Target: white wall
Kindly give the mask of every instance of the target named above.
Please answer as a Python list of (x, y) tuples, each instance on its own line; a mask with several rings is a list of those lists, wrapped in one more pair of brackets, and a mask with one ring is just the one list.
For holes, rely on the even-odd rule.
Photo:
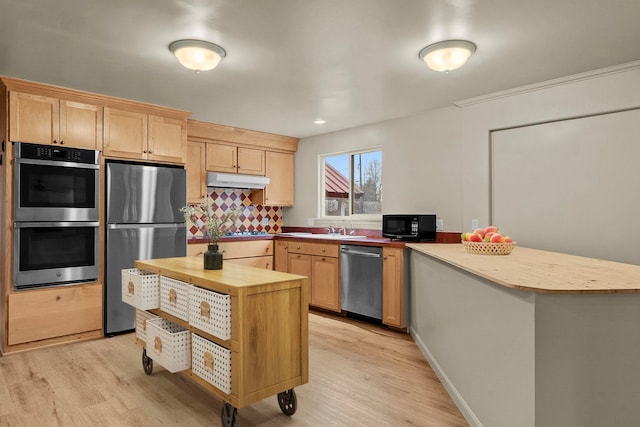
[(640, 64), (632, 63), (623, 72), (614, 67), (596, 76), (581, 75), (566, 83), (548, 82), (545, 88), (523, 88), (518, 94), (508, 94), (461, 108), (454, 106), (428, 111), (417, 115), (302, 139), (296, 156), (295, 189), (295, 206), (284, 211), (284, 226), (306, 226), (308, 218), (317, 217), (318, 155), (382, 145), (383, 155), (383, 212), (417, 212), (436, 213), (443, 219), (445, 231), (461, 231), (471, 229), (471, 218), (478, 218), (481, 225), (487, 225), (489, 217), (489, 131), (497, 129), (640, 106)]

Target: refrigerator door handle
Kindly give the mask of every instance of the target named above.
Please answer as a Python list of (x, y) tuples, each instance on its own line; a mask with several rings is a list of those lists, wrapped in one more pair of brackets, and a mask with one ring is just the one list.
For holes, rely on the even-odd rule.
[(171, 223), (149, 224), (141, 224), (129, 223), (127, 224), (107, 224), (107, 229), (129, 229), (152, 228), (185, 228), (187, 224), (181, 223)]

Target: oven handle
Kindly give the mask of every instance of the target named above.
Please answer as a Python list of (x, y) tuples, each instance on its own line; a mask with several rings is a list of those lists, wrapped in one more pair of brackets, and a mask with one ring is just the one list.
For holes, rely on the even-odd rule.
[(107, 229), (129, 229), (152, 228), (186, 228), (186, 223), (124, 223), (118, 223), (116, 224), (107, 224)]
[(86, 169), (92, 169), (99, 170), (99, 164), (77, 163), (73, 162), (59, 161), (41, 160), (35, 159), (28, 159), (16, 158), (15, 161), (16, 164), (28, 164), (49, 166), (66, 167)]
[(62, 221), (60, 222), (15, 222), (14, 225), (15, 228), (34, 228), (57, 227), (98, 227), (100, 222), (89, 222), (81, 221), (83, 222), (75, 221)]

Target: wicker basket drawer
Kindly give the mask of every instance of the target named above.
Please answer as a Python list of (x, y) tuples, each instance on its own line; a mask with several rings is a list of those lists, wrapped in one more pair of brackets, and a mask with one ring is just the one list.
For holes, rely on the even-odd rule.
[(185, 370), (191, 367), (191, 335), (190, 331), (166, 319), (161, 318), (153, 319), (147, 321), (146, 349), (147, 356), (162, 366), (168, 371), (173, 373)]
[(192, 334), (192, 373), (203, 379), (225, 393), (231, 394), (231, 351), (208, 340), (195, 334)]
[(189, 289), (190, 285), (188, 283), (184, 282), (164, 276), (160, 276), (160, 309), (164, 312), (168, 313), (183, 320), (188, 321), (188, 311), (189, 307), (188, 303)]
[(136, 337), (141, 340), (146, 342), (147, 321), (149, 320), (158, 318), (159, 317), (147, 311), (136, 309)]
[(122, 301), (142, 310), (156, 309), (160, 307), (159, 300), (159, 275), (135, 268), (131, 269), (125, 269), (121, 270), (122, 280), (122, 290), (121, 295)]
[(231, 339), (231, 296), (222, 294), (194, 286), (189, 287), (189, 324), (194, 327), (224, 340)]

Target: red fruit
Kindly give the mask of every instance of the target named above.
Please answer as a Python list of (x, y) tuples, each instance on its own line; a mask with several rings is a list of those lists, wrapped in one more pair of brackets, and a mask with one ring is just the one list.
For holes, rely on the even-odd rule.
[(511, 237), (507, 236), (505, 236), (504, 239), (504, 243), (513, 243), (513, 241)]
[(474, 230), (473, 233), (479, 234), (481, 238), (484, 238), (485, 234), (485, 232), (483, 228), (478, 228)]
[(482, 239), (486, 242), (490, 242), (492, 240), (490, 240), (493, 235), (497, 233), (496, 232), (492, 232), (490, 231), (484, 235), (484, 239)]
[(492, 243), (503, 243), (505, 238), (504, 237), (504, 236), (498, 233), (496, 233), (492, 235), (490, 241)]
[(494, 226), (489, 226), (484, 229), (485, 235), (490, 232), (496, 233), (497, 231), (498, 233), (498, 227)]
[(481, 242), (483, 241), (483, 237), (479, 234), (474, 232), (469, 237), (469, 241), (474, 242)]

